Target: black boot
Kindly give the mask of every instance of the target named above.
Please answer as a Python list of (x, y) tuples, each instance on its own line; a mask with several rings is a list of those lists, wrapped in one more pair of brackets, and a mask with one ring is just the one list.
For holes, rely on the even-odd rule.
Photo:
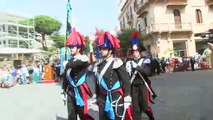
[(154, 117), (152, 116), (148, 118), (150, 119), (148, 120), (154, 120)]

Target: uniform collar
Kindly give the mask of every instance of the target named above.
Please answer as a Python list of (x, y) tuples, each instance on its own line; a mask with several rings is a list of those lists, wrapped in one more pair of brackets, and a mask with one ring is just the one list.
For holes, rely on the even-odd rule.
[(106, 59), (105, 60), (106, 62), (113, 58), (113, 56), (111, 56)]
[(143, 57), (139, 56), (138, 58), (133, 58), (133, 60), (137, 60), (136, 61), (141, 59)]
[(81, 54), (79, 54), (74, 56), (73, 55), (74, 59), (77, 59), (81, 57)]

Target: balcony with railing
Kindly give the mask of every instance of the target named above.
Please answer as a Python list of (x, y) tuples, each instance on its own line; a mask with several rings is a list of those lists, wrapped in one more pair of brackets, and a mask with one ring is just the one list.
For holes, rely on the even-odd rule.
[(206, 1), (209, 6), (213, 6), (213, 0), (206, 0)]
[(187, 4), (187, 0), (164, 0), (167, 2), (167, 6), (186, 6)]
[(142, 0), (138, 3), (134, 3), (134, 9), (137, 14), (139, 14), (143, 12), (146, 7), (150, 4), (150, 1), (148, 0)]
[(178, 24), (172, 23), (159, 23), (155, 24), (152, 24), (146, 27), (147, 28), (143, 30), (142, 33), (146, 34), (155, 33), (170, 32), (170, 33), (175, 32), (188, 32), (192, 31), (192, 24), (190, 23), (182, 23)]
[(132, 25), (133, 23), (133, 16), (132, 15), (128, 15), (127, 18), (127, 23), (128, 25)]

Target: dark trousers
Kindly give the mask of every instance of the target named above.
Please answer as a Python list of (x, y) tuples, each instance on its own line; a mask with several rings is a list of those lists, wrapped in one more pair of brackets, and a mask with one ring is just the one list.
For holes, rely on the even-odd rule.
[(194, 63), (191, 63), (191, 67), (192, 71), (196, 70), (194, 68)]
[(76, 101), (75, 101), (74, 97), (70, 97), (68, 94), (67, 99), (67, 104), (68, 116), (68, 120), (77, 120), (77, 114), (78, 114), (81, 120), (85, 120), (84, 113), (84, 107), (79, 107), (81, 106), (76, 105)]
[(133, 106), (134, 120), (141, 120), (142, 118), (142, 112), (146, 113), (150, 119), (150, 120), (154, 120), (154, 119), (151, 107), (149, 107), (149, 98), (147, 98), (147, 89), (145, 85), (146, 84), (134, 84), (133, 83), (131, 92), (132, 94), (132, 102)]
[[(105, 95), (103, 96), (102, 94), (101, 97), (98, 98), (99, 113), (99, 120), (111, 120), (107, 117), (107, 113), (104, 111), (105, 105)], [(116, 107), (113, 107), (115, 116), (115, 120), (121, 120), (121, 117), (118, 116), (122, 116), (124, 110), (123, 106), (117, 106), (117, 112), (115, 108)], [(112, 94), (113, 100), (113, 101), (118, 99), (118, 98), (120, 95), (116, 93), (113, 95)], [(123, 104), (123, 98), (121, 98), (118, 103), (118, 105), (121, 104)]]
[[(81, 106), (77, 105), (76, 104), (75, 94), (73, 88), (70, 86), (68, 86), (67, 101), (68, 118), (68, 120), (77, 120), (77, 114), (80, 118), (80, 120), (94, 120), (94, 118), (92, 118), (88, 113), (84, 113), (87, 111), (84, 111), (84, 106), (80, 107)], [(79, 91), (80, 95), (82, 98), (82, 94), (80, 88)]]

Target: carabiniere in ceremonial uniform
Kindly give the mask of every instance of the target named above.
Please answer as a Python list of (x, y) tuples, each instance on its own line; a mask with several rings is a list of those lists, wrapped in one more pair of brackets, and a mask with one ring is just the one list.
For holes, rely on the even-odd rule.
[[(128, 116), (131, 117), (131, 116), (130, 112), (126, 112), (131, 103), (130, 90), (130, 79), (128, 74), (125, 69), (125, 67), (123, 64), (122, 60), (113, 56), (115, 48), (119, 48), (119, 42), (117, 38), (112, 35), (108, 32), (104, 32), (104, 33), (100, 35), (98, 39), (96, 39), (96, 41), (97, 45), (100, 50), (103, 59), (101, 59), (99, 63), (98, 62), (95, 68), (95, 72), (97, 77), (96, 84), (96, 91), (99, 108), (99, 119), (102, 120), (125, 120), (123, 119)], [(125, 113), (130, 113), (126, 117), (126, 114)]]
[[(126, 69), (129, 74), (130, 74), (131, 78), (131, 93), (134, 116), (134, 120), (141, 120), (142, 118), (142, 110), (145, 114), (146, 113), (150, 120), (154, 120), (154, 118), (152, 110), (150, 106), (150, 91), (149, 91), (151, 87), (150, 85), (150, 81), (148, 77), (148, 74), (150, 74), (150, 65), (151, 61), (150, 59), (146, 57), (141, 55), (142, 50), (143, 51), (146, 51), (145, 47), (142, 46), (138, 44), (138, 39), (133, 37), (138, 37), (134, 35), (133, 34), (132, 42), (133, 46), (132, 47), (132, 58), (128, 59), (126, 63)], [(135, 34), (137, 35), (137, 33), (132, 33)]]
[(63, 82), (62, 86), (63, 90), (67, 93), (67, 104), (68, 116), (68, 120), (77, 120), (77, 115), (79, 115), (80, 119), (83, 120), (93, 120), (93, 119), (88, 113), (88, 109), (87, 96), (90, 95), (91, 97), (91, 93), (89, 88), (86, 82), (86, 72), (88, 64), (88, 57), (85, 55), (81, 54), (82, 47), (85, 45), (84, 41), (84, 37), (78, 32), (74, 29), (73, 28), (72, 32), (68, 38), (66, 42), (67, 47), (69, 47), (71, 52), (71, 58), (65, 66), (65, 73)]

